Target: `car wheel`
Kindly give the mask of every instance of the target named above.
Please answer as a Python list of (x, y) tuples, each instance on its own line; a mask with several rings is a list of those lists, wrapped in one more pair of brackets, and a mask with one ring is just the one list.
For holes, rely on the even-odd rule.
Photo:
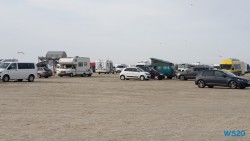
[(2, 79), (3, 82), (8, 82), (9, 80), (10, 79), (8, 75), (4, 75)]
[(204, 88), (205, 86), (205, 82), (203, 80), (199, 80), (198, 83), (197, 83), (199, 88)]
[(88, 77), (91, 77), (92, 75), (93, 74), (88, 74)]
[(159, 80), (159, 76), (155, 76), (154, 78), (155, 80)]
[(182, 75), (178, 78), (180, 78), (180, 80), (184, 81), (185, 80), (185, 76), (183, 75)]
[(236, 89), (237, 87), (237, 82), (233, 81), (230, 81), (229, 83), (229, 87), (232, 89)]
[(140, 80), (143, 81), (145, 80), (145, 77), (144, 76), (140, 76)]
[(48, 78), (48, 76), (44, 77), (47, 78)]
[(62, 77), (64, 76), (60, 75), (58, 76)]
[(208, 86), (208, 88), (213, 88), (215, 86)]
[(30, 75), (28, 78), (29, 83), (30, 82), (33, 82), (35, 78), (34, 75)]
[(120, 78), (121, 80), (125, 80), (125, 76), (123, 75), (121, 75)]

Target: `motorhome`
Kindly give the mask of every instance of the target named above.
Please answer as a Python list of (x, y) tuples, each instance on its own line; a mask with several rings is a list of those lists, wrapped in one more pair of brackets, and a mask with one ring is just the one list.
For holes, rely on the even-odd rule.
[(29, 82), (33, 82), (34, 80), (37, 76), (37, 68), (35, 63), (21, 62), (3, 62), (1, 63), (0, 64), (0, 79), (4, 82), (8, 82), (10, 80), (14, 80), (23, 81), (25, 79), (29, 81)]
[(222, 60), (220, 64), (220, 69), (226, 71), (233, 73), (236, 75), (240, 75), (242, 74), (241, 63), (239, 59), (224, 59), (226, 60)]
[(95, 72), (100, 74), (101, 73), (110, 74), (108, 73), (113, 73), (114, 75), (115, 69), (113, 63), (111, 60), (96, 60), (96, 71)]
[(57, 73), (59, 77), (68, 76), (72, 77), (75, 76), (91, 76), (93, 72), (90, 68), (90, 58), (86, 57), (81, 57), (75, 56), (77, 57), (71, 57), (63, 58), (59, 59), (59, 65), (57, 69)]

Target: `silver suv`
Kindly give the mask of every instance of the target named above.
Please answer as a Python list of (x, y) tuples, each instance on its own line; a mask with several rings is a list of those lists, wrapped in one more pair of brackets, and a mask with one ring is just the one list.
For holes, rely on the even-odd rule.
[(146, 72), (140, 68), (136, 67), (129, 67), (125, 69), (120, 73), (120, 79), (123, 80), (135, 79), (139, 79), (143, 81), (144, 80), (149, 80), (151, 76), (150, 73)]

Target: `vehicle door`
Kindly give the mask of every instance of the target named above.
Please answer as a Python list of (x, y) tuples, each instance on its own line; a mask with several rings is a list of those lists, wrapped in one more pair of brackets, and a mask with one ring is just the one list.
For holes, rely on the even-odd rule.
[(139, 78), (140, 77), (140, 73), (136, 68), (132, 68), (131, 74), (133, 78)]
[(194, 69), (192, 68), (187, 69), (184, 73), (185, 77), (188, 79), (192, 78)]
[(123, 71), (126, 72), (124, 74), (126, 78), (132, 78), (133, 77), (132, 74), (132, 68), (127, 68)]
[(197, 74), (198, 74), (201, 69), (202, 68), (193, 68), (191, 73), (190, 74), (190, 79), (195, 79)]
[(19, 78), (18, 75), (19, 77), (17, 69), (17, 64), (15, 63), (11, 63), (7, 69), (8, 74), (11, 80), (12, 79), (19, 79)]
[(206, 84), (215, 84), (214, 79), (215, 79), (214, 72), (213, 70), (208, 70), (203, 72), (204, 79)]
[(219, 71), (215, 71), (215, 73), (214, 71), (215, 77), (214, 81), (216, 85), (221, 86), (227, 86), (227, 75), (223, 72)]

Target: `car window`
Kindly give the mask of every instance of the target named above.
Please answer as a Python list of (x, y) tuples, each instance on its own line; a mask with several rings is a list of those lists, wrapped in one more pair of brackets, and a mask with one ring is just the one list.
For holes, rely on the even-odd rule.
[(214, 76), (214, 72), (212, 71), (204, 71), (203, 74), (203, 76)]
[(133, 73), (134, 72), (138, 72), (139, 71), (135, 68), (132, 68)]
[(215, 71), (215, 76), (220, 77), (222, 77), (226, 75), (226, 74), (220, 71)]
[(123, 71), (132, 71), (132, 68), (127, 68)]
[(16, 63), (12, 63), (8, 68), (8, 70), (18, 69), (17, 68), (17, 67)]

